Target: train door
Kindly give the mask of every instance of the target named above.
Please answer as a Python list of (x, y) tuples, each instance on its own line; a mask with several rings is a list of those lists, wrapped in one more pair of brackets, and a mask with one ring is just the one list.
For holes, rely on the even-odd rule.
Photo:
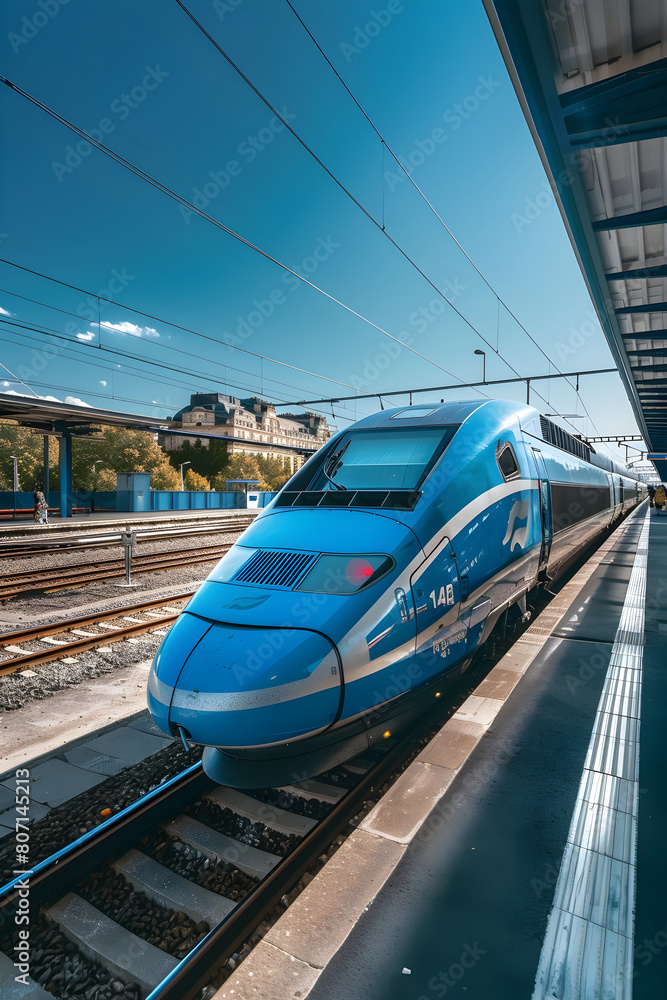
[(467, 625), (459, 620), (461, 600), (461, 583), (454, 551), (449, 538), (444, 538), (434, 553), (411, 576), (412, 597), (416, 613), (416, 626), (417, 636), (415, 670), (415, 686), (444, 671), (461, 663), (465, 655), (467, 642)]
[(546, 575), (553, 534), (550, 484), (543, 455), (539, 449), (532, 447), (540, 486), (540, 510), (542, 534), (542, 542), (540, 551), (538, 575), (543, 579)]

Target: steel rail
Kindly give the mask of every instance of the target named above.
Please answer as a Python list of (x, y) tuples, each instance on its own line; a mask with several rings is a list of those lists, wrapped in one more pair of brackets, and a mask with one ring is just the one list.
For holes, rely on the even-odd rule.
[(39, 651), (18, 655), (11, 660), (0, 663), (0, 676), (7, 675), (26, 668), (44, 663), (65, 656), (69, 656), (87, 651), (100, 645), (132, 637), (159, 628), (173, 625), (179, 615), (171, 615), (163, 618), (158, 622), (139, 623), (120, 628), (109, 634), (102, 634), (89, 638), (78, 639), (58, 647), (43, 651)]
[[(302, 840), (289, 855), (282, 859), (176, 967), (171, 974), (150, 993), (146, 1000), (193, 1000), (200, 989), (209, 982), (214, 972), (248, 937), (275, 904), (296, 882), (360, 810), (365, 800), (391, 776), (409, 753), (421, 746), (420, 741), (433, 723), (436, 708), (423, 719), (418, 732), (407, 735), (388, 751)], [(116, 851), (137, 843), (145, 833), (177, 814), (188, 803), (216, 784), (204, 774), (202, 764), (197, 764), (141, 798), (72, 843), (39, 863), (28, 872), (32, 903), (38, 906), (56, 891), (71, 889), (76, 880)], [(10, 919), (18, 904), (21, 874), (0, 889), (0, 918)]]
[(148, 600), (117, 608), (68, 619), (63, 621), (0, 634), (0, 645), (35, 639), (61, 632), (67, 631), (72, 628), (95, 624), (98, 622), (133, 613), (149, 610), (167, 605), (177, 601), (189, 600), (196, 591), (189, 591), (168, 597)]
[[(102, 633), (86, 638), (73, 639), (57, 647), (16, 655), (10, 660), (0, 662), (0, 676), (7, 675), (26, 668), (55, 660), (67, 655), (84, 652), (97, 646), (114, 642), (163, 627), (169, 627), (178, 619), (178, 614), (166, 615), (158, 620), (121, 626), (108, 633)], [(186, 593), (127, 606), (111, 611), (100, 612), (96, 615), (83, 616), (63, 622), (0, 635), (0, 646), (35, 640), (49, 635), (66, 633), (72, 629), (87, 625), (92, 625), (108, 619), (119, 618), (130, 612), (136, 613), (180, 601), (188, 600), (193, 596), (194, 591)]]
[[(117, 531), (95, 535), (89, 534), (69, 538), (65, 536), (58, 536), (22, 542), (10, 541), (0, 539), (0, 555), (5, 554), (17, 558), (27, 558), (32, 556), (53, 554), (69, 548), (77, 551), (89, 548), (96, 548), (121, 544), (121, 532)], [(253, 523), (254, 517), (246, 519), (239, 518), (236, 522), (215, 522), (210, 525), (149, 530), (144, 531), (136, 530), (137, 544), (173, 537), (190, 537), (200, 534), (231, 533), (244, 530)]]
[[(54, 581), (53, 573), (57, 567), (47, 571), (14, 574), (5, 578), (7, 582), (0, 586), (0, 600), (35, 591), (49, 593), (70, 587), (125, 576), (125, 567), (124, 560), (114, 559), (100, 561), (105, 568), (97, 571), (90, 568), (101, 564), (85, 564), (71, 568), (71, 572), (66, 572), (67, 568), (61, 568), (59, 577)], [(229, 551), (233, 543), (198, 550), (194, 552), (187, 550), (134, 557), (131, 570), (137, 574), (162, 571), (183, 566), (183, 560), (187, 555), (187, 564), (191, 565), (214, 561)]]
[(421, 745), (420, 740), (428, 731), (436, 714), (442, 714), (442, 710), (434, 709), (422, 720), (417, 735), (413, 732), (402, 739), (373, 767), (362, 778), (303, 839), (226, 917), (179, 964), (168, 977), (149, 994), (146, 1000), (194, 1000), (198, 992), (209, 983), (213, 969), (218, 967), (232, 955), (262, 921), (270, 910), (307, 870), (340, 832), (347, 827), (372, 792), (383, 784), (413, 750)]

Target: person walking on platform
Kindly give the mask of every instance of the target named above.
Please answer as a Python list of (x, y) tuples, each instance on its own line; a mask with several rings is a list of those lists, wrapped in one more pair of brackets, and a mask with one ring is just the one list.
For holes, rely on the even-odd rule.
[(33, 496), (34, 505), (33, 518), (34, 523), (46, 525), (48, 522), (48, 504), (45, 497), (38, 484), (35, 484), (35, 488)]
[(649, 503), (650, 507), (654, 507), (654, 498), (656, 490), (656, 487), (650, 484), (647, 485)]
[(656, 514), (660, 515), (667, 501), (667, 492), (664, 485), (662, 483), (655, 489), (654, 502), (656, 509)]

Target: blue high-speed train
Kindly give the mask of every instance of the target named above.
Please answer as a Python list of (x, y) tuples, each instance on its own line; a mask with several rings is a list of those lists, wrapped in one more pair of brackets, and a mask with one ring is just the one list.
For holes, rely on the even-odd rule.
[(375, 413), (336, 435), (302, 467), (214, 569), (165, 638), (152, 665), (147, 699), (153, 719), (164, 731), (204, 746), (203, 763), (209, 776), (241, 788), (291, 783), (348, 759), (426, 711), (448, 680), (458, 676), (500, 617), (515, 602), (525, 614), (527, 591), (559, 575), (592, 541), (636, 506), (647, 492), (631, 472), (594, 453), (593, 448), (544, 418), (534, 408), (502, 400), (414, 406)]

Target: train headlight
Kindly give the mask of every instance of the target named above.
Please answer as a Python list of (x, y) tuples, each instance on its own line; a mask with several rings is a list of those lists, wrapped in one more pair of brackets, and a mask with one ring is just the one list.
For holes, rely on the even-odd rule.
[(390, 556), (383, 554), (371, 555), (321, 555), (295, 589), (301, 591), (338, 595), (346, 595), (356, 593), (375, 583), (393, 568), (395, 562)]

